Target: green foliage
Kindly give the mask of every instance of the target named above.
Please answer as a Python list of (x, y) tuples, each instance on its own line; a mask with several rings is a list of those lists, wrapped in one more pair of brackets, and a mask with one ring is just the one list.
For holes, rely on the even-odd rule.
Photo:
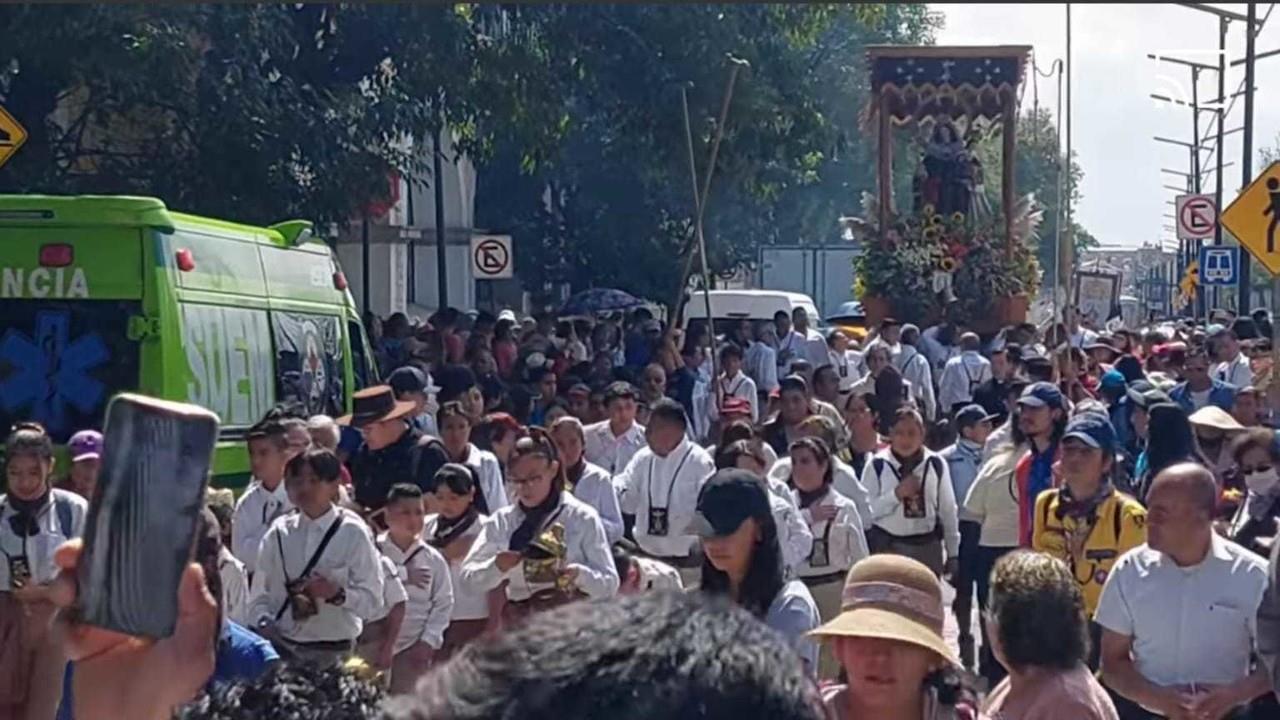
[[(568, 130), (559, 151), (531, 174), (515, 148), (502, 149), (480, 172), (476, 224), (512, 232), (518, 247), (517, 273), (532, 287), (567, 281), (574, 287), (613, 286), (665, 302), (679, 291), (683, 261), (693, 242), (693, 197), (679, 86), (687, 83), (697, 171), (703, 177), (728, 74), (730, 53), (752, 64), (739, 76), (707, 206), (708, 257), (714, 272), (731, 270), (754, 260), (761, 244), (829, 240), (838, 234), (837, 220), (874, 181), (873, 143), (858, 131), (857, 118), (867, 92), (862, 48), (869, 42), (926, 42), (939, 21), (921, 5), (608, 5), (532, 7), (552, 51), (551, 64), (565, 79)], [(553, 203), (541, 202), (548, 186)]]
[(464, 149), (483, 157), (499, 138), (516, 137), (530, 159), (538, 159), (563, 133), (563, 111), (541, 82), (539, 45), (495, 6), (456, 8), (445, 5), (345, 5), (283, 4), (149, 5), (11, 5), (0, 7), (0, 99), (32, 133), (27, 147), (0, 172), (0, 185), (5, 191), (72, 193), (90, 192), (153, 194), (185, 210), (261, 223), (294, 216), (321, 221), (345, 221), (388, 193), (387, 173), (394, 167), (420, 180), (428, 175), (406, 138), (428, 138), (444, 122), (456, 129)]

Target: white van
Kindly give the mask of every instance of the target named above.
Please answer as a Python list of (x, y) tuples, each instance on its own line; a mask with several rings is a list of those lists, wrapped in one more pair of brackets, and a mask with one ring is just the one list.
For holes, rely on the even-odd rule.
[[(744, 319), (772, 321), (777, 312), (782, 311), (791, 315), (796, 308), (803, 308), (808, 316), (811, 327), (817, 328), (821, 321), (815, 304), (810, 296), (800, 293), (774, 290), (754, 289), (736, 290), (713, 290), (709, 292), (711, 312), (717, 334), (726, 332), (732, 322)], [(684, 327), (688, 327), (691, 321), (704, 321), (707, 315), (703, 293), (699, 291), (690, 294), (684, 312)]]

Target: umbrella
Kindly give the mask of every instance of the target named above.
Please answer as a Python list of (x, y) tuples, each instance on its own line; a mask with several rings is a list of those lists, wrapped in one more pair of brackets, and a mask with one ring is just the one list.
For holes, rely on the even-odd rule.
[(560, 315), (589, 315), (597, 313), (629, 309), (644, 306), (645, 302), (622, 290), (606, 288), (596, 288), (579, 292), (566, 301), (560, 311)]

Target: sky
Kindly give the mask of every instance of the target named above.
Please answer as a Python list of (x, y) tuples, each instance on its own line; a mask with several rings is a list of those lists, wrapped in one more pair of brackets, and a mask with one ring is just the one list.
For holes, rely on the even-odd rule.
[[(1218, 21), (1215, 15), (1175, 4), (1072, 4), (1072, 146), (1084, 174), (1075, 218), (1105, 246), (1137, 246), (1162, 240), (1168, 247), (1173, 241), (1171, 204), (1177, 193), (1163, 186), (1185, 187), (1187, 178), (1163, 172), (1161, 168), (1189, 172), (1190, 149), (1153, 140), (1155, 135), (1188, 142), (1192, 141), (1192, 109), (1151, 100), (1150, 93), (1191, 99), (1191, 68), (1148, 59), (1149, 52), (1214, 65), (1218, 62)], [(1032, 45), (1040, 72), (1048, 73), (1054, 60), (1066, 58), (1066, 13), (1064, 4), (956, 4), (930, 5), (945, 16), (945, 26), (936, 39), (940, 45)], [(1280, 118), (1280, 56), (1257, 61), (1254, 148), (1276, 147)], [(1227, 136), (1225, 160), (1236, 163), (1224, 169), (1224, 204), (1229, 204), (1242, 184), (1242, 132)], [(1255, 42), (1258, 53), (1280, 48), (1280, 11), (1275, 10)], [(1244, 22), (1233, 22), (1228, 25), (1227, 63), (1244, 57), (1245, 48)], [(1056, 109), (1057, 77), (1038, 77), (1039, 106)], [(1202, 72), (1199, 87), (1201, 102), (1217, 97), (1217, 72)], [(1243, 125), (1245, 98), (1239, 97), (1224, 123), (1227, 132)], [(1227, 95), (1239, 90), (1244, 78), (1243, 65), (1226, 73)], [(1210, 6), (1245, 14), (1246, 4), (1215, 3)], [(1201, 136), (1209, 130), (1214, 113), (1201, 111)], [(1023, 95), (1023, 110), (1030, 110), (1034, 89), (1028, 84)], [(1213, 173), (1204, 176), (1203, 189), (1212, 194), (1216, 180)], [(1265, 17), (1272, 3), (1257, 3), (1258, 19)], [(1206, 168), (1217, 159), (1204, 150)], [(1261, 171), (1255, 154), (1253, 173)]]

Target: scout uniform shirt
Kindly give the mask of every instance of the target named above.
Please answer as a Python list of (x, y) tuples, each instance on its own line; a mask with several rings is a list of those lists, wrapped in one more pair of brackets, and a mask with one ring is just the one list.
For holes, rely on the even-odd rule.
[(0, 495), (0, 592), (14, 589), (12, 573), (26, 576), (19, 585), (37, 585), (49, 583), (58, 572), (53, 558), (55, 550), (67, 540), (82, 536), (87, 512), (87, 502), (79, 496), (67, 491), (52, 489), (45, 504), (34, 516), (34, 527), (23, 527), (21, 534), (17, 531), (22, 522), (17, 518), (18, 514), (8, 496)]
[[(1083, 592), (1087, 614), (1092, 617), (1111, 569), (1122, 554), (1146, 542), (1146, 510), (1133, 498), (1115, 491), (1092, 511), (1087, 518), (1076, 519), (1060, 511), (1060, 489), (1052, 489), (1042, 493), (1035, 504), (1032, 549), (1049, 554), (1067, 563)], [(1072, 553), (1070, 540), (1075, 537), (1077, 551)]]
[[(616, 594), (619, 584), (616, 566), (601, 522), (596, 511), (567, 492), (562, 492), (560, 504), (543, 523), (541, 532), (559, 525), (563, 530), (564, 553), (560, 566), (575, 565), (580, 569), (574, 581), (576, 589), (590, 598), (607, 598)], [(545, 591), (558, 589), (557, 581), (553, 578), (529, 577), (525, 568), (536, 569), (529, 560), (519, 562), (504, 573), (497, 567), (496, 556), (509, 548), (512, 535), (525, 519), (525, 512), (520, 504), (516, 502), (482, 521), (480, 533), (462, 564), (460, 581), (470, 592), (479, 595), (499, 587), (505, 579), (508, 599), (514, 602), (526, 601)]]
[(660, 457), (647, 447), (639, 452), (615, 482), (622, 489), (621, 506), (622, 513), (636, 516), (633, 535), (637, 545), (648, 555), (675, 561), (689, 559), (699, 539), (687, 531), (693, 519), (699, 493), (705, 481), (716, 469), (707, 451), (684, 438), (666, 457)]
[[(454, 605), (453, 586), (448, 563), (440, 552), (419, 539), (414, 541), (407, 551), (402, 551), (390, 538), (389, 533), (385, 532), (378, 536), (377, 545), (383, 556), (383, 560), (392, 564), (394, 576), (404, 588), (406, 606), (404, 618), (395, 646), (395, 653), (403, 652), (418, 642), (423, 642), (435, 650), (443, 645), (443, 635), (450, 622)], [(426, 570), (430, 575), (426, 588), (410, 583), (408, 575), (409, 568)]]
[(251, 577), (256, 570), (258, 556), (262, 539), (275, 520), (293, 509), (286, 492), (284, 480), (280, 481), (275, 490), (268, 490), (255, 479), (236, 504), (232, 520), (231, 553), (244, 564), (246, 573)]

